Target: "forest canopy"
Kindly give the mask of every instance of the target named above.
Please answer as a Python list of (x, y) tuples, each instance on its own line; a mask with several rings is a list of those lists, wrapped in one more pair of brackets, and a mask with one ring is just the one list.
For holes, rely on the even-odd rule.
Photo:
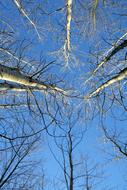
[(35, 0), (5, 0), (0, 2), (0, 190), (46, 190), (51, 189), (58, 190), (75, 190), (126, 189), (127, 185), (126, 165), (127, 153), (127, 131), (126, 127), (127, 113), (127, 100), (126, 102), (127, 90), (127, 29), (126, 25), (127, 21), (127, 2), (124, 0), (119, 1), (115, 0)]

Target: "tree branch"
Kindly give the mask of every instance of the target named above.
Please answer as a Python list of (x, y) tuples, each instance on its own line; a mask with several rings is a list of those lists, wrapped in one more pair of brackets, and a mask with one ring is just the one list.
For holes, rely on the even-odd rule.
[(18, 9), (22, 14), (25, 18), (26, 16), (27, 21), (28, 20), (35, 30), (37, 34), (39, 39), (41, 39), (40, 35), (37, 29), (36, 24), (32, 21), (28, 15), (28, 14), (22, 6), (20, 0), (13, 0), (14, 3)]
[(127, 68), (124, 68), (123, 70), (118, 73), (118, 75), (110, 79), (106, 82), (104, 83), (100, 86), (94, 91), (84, 98), (87, 99), (88, 99), (96, 95), (100, 92), (105, 88), (117, 82), (122, 80), (123, 79), (127, 76)]
[[(15, 83), (19, 85), (22, 85), (28, 88), (31, 88), (41, 90), (50, 90), (65, 94), (66, 92), (62, 89), (58, 87), (48, 84), (46, 84), (37, 80), (32, 79), (30, 76), (23, 75), (18, 69), (16, 69), (2, 65), (0, 65), (0, 79), (3, 80)], [(20, 90), (20, 88), (16, 88), (15, 90)], [(7, 89), (7, 86), (6, 87)], [(22, 88), (21, 89), (22, 91)]]

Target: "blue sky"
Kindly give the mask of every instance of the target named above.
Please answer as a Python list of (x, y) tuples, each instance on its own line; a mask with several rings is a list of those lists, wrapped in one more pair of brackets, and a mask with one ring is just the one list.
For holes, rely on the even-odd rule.
[[(93, 1), (82, 1), (85, 8), (81, 8), (78, 0), (73, 0), (71, 30), (71, 50), (69, 56), (69, 61), (67, 66), (64, 54), (64, 45), (66, 37), (66, 8), (65, 1), (51, 0), (47, 1), (37, 0), (32, 3), (28, 3), (22, 0), (25, 9), (28, 13), (29, 17), (35, 21), (40, 35), (42, 39), (38, 39), (37, 33), (24, 16), (20, 14), (13, 1), (7, 0), (0, 3), (0, 24), (1, 30), (8, 30), (12, 35), (5, 45), (18, 57), (22, 53), (21, 48), (22, 41), (24, 41), (22, 46), (25, 47), (29, 44), (28, 48), (22, 54), (24, 60), (30, 61), (30, 66), (25, 66), (26, 73), (34, 73), (37, 68), (41, 68), (44, 61), (47, 63), (55, 61), (54, 65), (49, 68), (39, 79), (48, 83), (52, 78), (56, 81), (63, 81), (58, 83), (59, 86), (66, 89), (72, 89), (72, 95), (80, 94), (80, 97), (86, 95), (101, 84), (103, 82), (111, 77), (110, 72), (114, 70), (113, 75), (120, 69), (124, 67), (120, 61), (121, 59), (125, 61), (125, 67), (126, 63), (125, 57), (126, 49), (124, 50), (114, 58), (108, 62), (106, 66), (101, 68), (99, 72), (89, 82), (85, 82), (91, 75), (92, 72), (96, 67), (102, 56), (120, 36), (124, 34), (126, 30), (127, 16), (119, 17), (118, 13), (126, 13), (126, 6), (127, 2), (125, 0), (117, 1), (106, 1), (106, 6), (100, 1), (96, 13), (96, 26), (94, 26), (91, 16), (92, 4)], [(58, 98), (58, 103), (61, 107), (62, 119), (59, 113), (57, 118), (63, 128), (59, 128), (54, 124), (48, 129), (52, 133), (55, 128), (57, 134), (64, 132), (68, 127), (68, 116), (66, 106), (73, 106), (74, 112), (73, 120), (75, 119), (78, 108), (81, 112), (81, 116), (74, 129), (74, 136), (79, 135), (82, 129), (87, 129), (80, 144), (76, 148), (74, 154), (74, 160), (81, 162), (81, 157), (89, 157), (90, 165), (98, 163), (99, 169), (104, 171), (104, 180), (99, 180), (103, 182), (94, 189), (101, 190), (107, 190), (111, 189), (120, 190), (126, 190), (126, 157), (116, 161), (114, 154), (119, 154), (113, 147), (110, 142), (105, 142), (105, 138), (101, 127), (100, 120), (101, 114), (99, 108), (103, 103), (104, 97), (103, 91), (101, 96), (88, 101), (82, 100), (78, 98), (65, 99), (63, 105), (62, 98)], [(53, 182), (57, 184), (57, 189), (67, 189), (59, 180), (63, 180), (63, 172), (53, 155), (62, 163), (62, 156), (58, 148), (54, 142), (54, 138), (42, 131), (42, 142), (38, 143), (38, 148), (35, 154), (33, 154), (34, 159), (41, 160), (40, 164), (36, 170), (37, 174), (44, 168), (46, 178), (46, 182), (45, 190), (51, 189), (55, 189)], [(124, 131), (122, 138), (126, 138), (126, 112), (118, 101), (114, 100), (112, 108), (107, 111), (104, 116), (104, 125), (109, 129), (117, 128), (118, 131)], [(12, 113), (13, 109), (7, 110), (0, 110), (1, 116), (6, 117), (8, 116), (13, 118), (16, 112), (18, 118), (18, 111), (36, 131), (43, 127), (43, 120), (37, 106), (35, 105), (32, 108), (33, 112), (29, 113), (29, 108), (18, 108)], [(55, 115), (57, 104), (49, 95), (37, 92), (35, 96), (42, 111), (48, 111)], [(14, 96), (17, 101), (27, 102), (27, 94), (14, 95), (10, 93), (5, 98), (5, 94), (1, 94), (1, 102), (13, 102)], [(112, 89), (105, 89), (106, 97), (104, 108), (110, 107), (113, 98)], [(19, 65), (12, 57), (10, 61), (4, 62), (9, 66)], [(118, 85), (114, 85), (114, 93), (119, 99)], [(121, 82), (122, 92), (126, 99), (126, 87), (122, 87), (125, 85)], [(52, 120), (51, 116), (46, 115), (44, 120), (48, 123)], [(45, 98), (47, 98), (49, 110), (46, 110), (46, 105)], [(30, 98), (32, 106), (35, 102), (33, 97)], [(76, 186), (75, 190), (79, 190), (81, 188)], [(7, 121), (4, 125), (8, 127)], [(23, 63), (18, 63), (21, 67)], [(56, 10), (62, 7), (62, 10)], [(60, 137), (58, 141), (60, 143), (61, 139)], [(3, 45), (1, 41), (1, 46)]]

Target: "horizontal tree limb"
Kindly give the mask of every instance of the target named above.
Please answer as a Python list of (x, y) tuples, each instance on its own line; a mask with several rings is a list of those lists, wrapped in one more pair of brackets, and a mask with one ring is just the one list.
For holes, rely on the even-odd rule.
[[(65, 90), (62, 89), (53, 85), (43, 83), (43, 82), (36, 80), (33, 79), (29, 76), (24, 75), (17, 69), (2, 65), (0, 65), (0, 79), (3, 80), (7, 81), (8, 82), (12, 82), (16, 84), (24, 86), (28, 88), (32, 88), (34, 91), (36, 89), (41, 90), (50, 90), (58, 92), (65, 94), (66, 94)], [(15, 90), (22, 90), (25, 88), (21, 87), (16, 87)], [(11, 87), (4, 84), (5, 86), (5, 88)]]

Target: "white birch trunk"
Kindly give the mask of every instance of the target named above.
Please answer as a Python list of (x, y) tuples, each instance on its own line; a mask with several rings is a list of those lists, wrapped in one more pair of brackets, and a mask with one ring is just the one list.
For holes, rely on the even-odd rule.
[(71, 27), (72, 13), (72, 0), (67, 0), (67, 24), (66, 28), (67, 32), (67, 48), (69, 52), (70, 50), (70, 35)]
[(37, 89), (42, 90), (49, 90), (56, 91), (62, 93), (66, 94), (65, 93), (65, 91), (63, 89), (56, 87), (52, 85), (49, 85), (39, 81), (35, 80), (28, 76), (23, 75), (19, 70), (18, 72), (18, 69), (11, 68), (3, 65), (0, 65), (0, 79), (3, 80), (12, 82), (16, 84), (25, 86), (29, 88)]
[(110, 60), (112, 56), (113, 56), (122, 49), (126, 47), (127, 47), (127, 40), (125, 40), (123, 39), (127, 36), (127, 32), (117, 40), (109, 50), (105, 53), (104, 58), (100, 62), (96, 68), (93, 72), (94, 75), (99, 69), (99, 68), (103, 66), (103, 64)]
[(127, 68), (124, 69), (116, 76), (110, 79), (106, 82), (104, 83), (100, 86), (94, 91), (84, 98), (87, 99), (91, 98), (96, 95), (100, 92), (105, 88), (111, 85), (116, 82), (120, 81), (126, 77), (127, 77)]

